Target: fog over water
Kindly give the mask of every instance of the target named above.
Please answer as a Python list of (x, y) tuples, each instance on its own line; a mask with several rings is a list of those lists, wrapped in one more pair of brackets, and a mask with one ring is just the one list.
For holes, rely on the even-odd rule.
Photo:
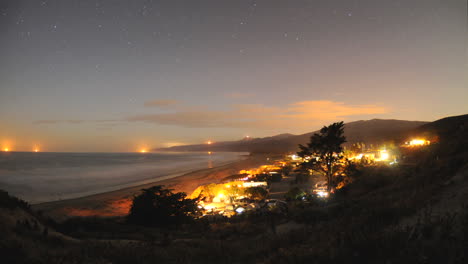
[(245, 153), (140, 153), (41, 153), (19, 152), (2, 152), (0, 156), (0, 188), (31, 203), (36, 203), (74, 198), (104, 192), (151, 182), (177, 176), (190, 171), (208, 168), (241, 159)]

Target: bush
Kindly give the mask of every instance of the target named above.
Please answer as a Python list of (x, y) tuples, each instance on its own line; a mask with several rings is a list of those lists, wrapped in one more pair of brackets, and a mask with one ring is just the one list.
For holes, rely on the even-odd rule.
[(285, 197), (286, 201), (297, 201), (302, 200), (303, 197), (306, 197), (307, 193), (301, 189), (297, 187), (293, 187), (295, 188), (292, 188), (286, 193), (284, 197)]
[(266, 199), (268, 195), (268, 191), (261, 187), (249, 187), (244, 190), (244, 193), (251, 199), (258, 200), (262, 200)]
[(182, 192), (173, 193), (171, 189), (164, 189), (163, 186), (154, 186), (150, 188), (141, 190), (143, 193), (134, 197), (132, 206), (129, 213), (127, 220), (131, 223), (148, 226), (155, 226), (162, 227), (178, 225), (189, 222), (199, 215), (199, 211), (197, 203), (198, 198), (192, 199), (186, 199), (186, 194)]
[(26, 202), (18, 198), (14, 197), (10, 195), (6, 191), (0, 190), (0, 208), (14, 209), (19, 208), (30, 211), (30, 205)]

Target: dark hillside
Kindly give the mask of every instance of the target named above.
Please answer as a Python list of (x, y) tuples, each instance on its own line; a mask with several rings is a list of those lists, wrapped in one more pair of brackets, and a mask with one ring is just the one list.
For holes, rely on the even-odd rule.
[(456, 116), (444, 118), (430, 123), (425, 124), (411, 131), (410, 135), (416, 136), (421, 134), (430, 138), (433, 137), (440, 139), (442, 141), (451, 141), (455, 137), (460, 139), (467, 138), (468, 134), (468, 115), (459, 115), (461, 116)]
[[(300, 135), (282, 134), (272, 137), (245, 139), (239, 141), (219, 142), (210, 145), (204, 144), (180, 146), (161, 149), (157, 149), (157, 151), (234, 151), (260, 153), (281, 153), (294, 152), (298, 150), (298, 144), (304, 144), (309, 141), (310, 136), (318, 131), (316, 131)], [(349, 122), (345, 124), (345, 135), (349, 144), (357, 142), (363, 142), (367, 144), (378, 144), (394, 140), (400, 141), (407, 132), (420, 126), (428, 122), (416, 121), (390, 120), (374, 119), (373, 120)]]
[[(394, 166), (380, 165), (359, 168), (359, 172), (353, 182), (337, 192), (331, 200), (314, 200), (307, 202), (291, 203), (287, 213), (247, 214), (234, 217), (204, 220), (172, 230), (133, 226), (125, 223), (121, 219), (85, 218), (74, 218), (61, 223), (52, 222), (48, 226), (23, 202), (4, 193), (0, 193), (0, 214), (2, 238), (0, 242), (0, 252), (5, 263), (409, 263), (467, 263), (468, 231), (468, 156), (466, 129), (466, 116), (443, 119), (425, 125), (412, 132), (423, 133), (429, 132), (440, 138), (439, 142), (419, 148), (408, 148), (407, 157), (414, 162)], [(65, 235), (52, 231), (57, 229)]]

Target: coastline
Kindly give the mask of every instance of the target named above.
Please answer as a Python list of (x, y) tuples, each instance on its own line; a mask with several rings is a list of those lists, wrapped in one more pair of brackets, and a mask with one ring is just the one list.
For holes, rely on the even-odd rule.
[(77, 198), (41, 203), (32, 205), (33, 209), (56, 218), (61, 218), (71, 216), (99, 216), (108, 217), (123, 216), (127, 214), (130, 208), (132, 197), (137, 194), (141, 189), (148, 188), (155, 185), (163, 185), (167, 188), (174, 189), (175, 192), (184, 192), (188, 195), (200, 185), (218, 182), (225, 177), (238, 173), (239, 170), (258, 166), (266, 162), (266, 156), (262, 155), (255, 155), (242, 160), (227, 163), (211, 168), (196, 170), (176, 176), (172, 174), (164, 176), (160, 179), (150, 182), (130, 187), (126, 187), (118, 190), (85, 196)]

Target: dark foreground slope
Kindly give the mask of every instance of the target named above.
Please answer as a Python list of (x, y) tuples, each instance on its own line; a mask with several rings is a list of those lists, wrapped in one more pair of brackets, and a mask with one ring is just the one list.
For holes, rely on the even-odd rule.
[[(440, 141), (430, 146), (408, 150), (407, 157), (416, 162), (392, 167), (382, 166), (360, 168), (353, 183), (338, 192), (331, 201), (315, 200), (309, 203), (292, 203), (287, 214), (276, 213), (244, 215), (228, 219), (203, 220), (175, 229), (144, 228), (125, 224), (122, 219), (76, 218), (59, 223), (45, 220), (23, 205), (12, 207), (0, 202), (3, 234), (0, 246), (1, 257), (8, 263), (467, 263), (468, 230), (468, 144), (466, 120), (447, 125), (434, 122), (417, 133), (429, 132), (438, 134)], [(39, 221), (36, 227), (32, 220)], [(44, 234), (45, 226), (49, 230)], [(25, 219), (30, 219), (27, 225)]]
[[(204, 144), (178, 146), (156, 150), (160, 151), (234, 151), (260, 153), (281, 153), (294, 152), (298, 150), (298, 144), (304, 144), (309, 141), (310, 136), (317, 131), (300, 135), (282, 134), (271, 137), (247, 139), (237, 141), (221, 142), (214, 143), (210, 145)], [(428, 122), (416, 121), (392, 120), (373, 119), (365, 121), (364, 120), (347, 123), (345, 125), (345, 135), (349, 144), (357, 142), (363, 142), (367, 144), (378, 144), (390, 141), (399, 141), (404, 134)]]

